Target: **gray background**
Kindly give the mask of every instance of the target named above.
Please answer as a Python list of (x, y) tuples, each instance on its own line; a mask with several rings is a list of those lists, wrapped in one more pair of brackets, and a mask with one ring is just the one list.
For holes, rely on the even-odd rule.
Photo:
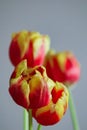
[[(72, 90), (73, 95), (80, 126), (81, 130), (86, 130), (87, 128), (87, 74), (87, 0), (34, 0), (18, 0), (0, 0), (0, 130), (23, 130), (23, 111), (22, 107), (19, 106), (14, 103), (10, 96), (8, 92), (9, 82), (9, 77), (13, 70), (13, 66), (11, 64), (9, 60), (8, 54), (8, 50), (11, 38), (11, 36), (12, 32), (16, 32), (21, 30), (24, 29), (38, 31), (44, 34), (48, 34), (50, 36), (51, 40), (51, 47), (57, 50), (57, 51), (66, 50), (71, 50), (75, 54), (81, 65), (81, 76), (80, 80), (77, 84), (75, 89)], [(72, 127), (69, 110), (67, 112), (61, 121), (57, 124), (53, 126), (49, 127), (43, 127), (44, 130), (48, 129), (49, 130), (53, 129), (58, 130), (73, 130)], [(35, 124), (34, 129), (36, 129), (36, 123), (34, 120)]]

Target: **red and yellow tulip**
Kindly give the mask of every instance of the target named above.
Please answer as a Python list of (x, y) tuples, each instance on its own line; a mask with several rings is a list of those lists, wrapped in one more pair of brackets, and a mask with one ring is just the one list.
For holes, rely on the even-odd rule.
[(15, 66), (21, 61), (25, 59), (27, 59), (27, 62), (29, 67), (33, 67), (37, 65), (41, 65), (43, 63), (44, 59), (45, 56), (49, 49), (50, 43), (50, 38), (46, 35), (42, 35), (38, 32), (30, 32), (26, 30), (22, 31), (21, 31), (13, 34), (12, 37), (11, 43), (9, 49), (9, 56), (11, 61), (14, 66)]
[(10, 83), (9, 92), (14, 101), (19, 105), (20, 105), (25, 108), (27, 109), (31, 108), (34, 109), (32, 108), (37, 108), (42, 107), (48, 104), (50, 101), (52, 97), (51, 96), (51, 91), (53, 87), (54, 84), (52, 80), (47, 77), (45, 68), (42, 66), (36, 66), (33, 68), (28, 68), (27, 64), (27, 60), (24, 60), (18, 64), (14, 70), (12, 74), (10, 79)]
[(47, 75), (52, 79), (55, 81), (58, 81), (63, 83), (67, 85), (73, 84), (74, 83), (79, 80), (80, 76), (80, 65), (78, 61), (75, 56), (74, 56), (72, 52), (68, 51), (61, 52), (57, 53), (52, 51), (49, 51), (46, 57), (44, 65), (46, 67)]
[(33, 109), (33, 115), (34, 117), (37, 121), (39, 123), (46, 126), (48, 125), (52, 125), (58, 123), (61, 119), (65, 113), (67, 109), (68, 103), (68, 99), (69, 95), (66, 87), (61, 83), (56, 82), (54, 87), (51, 92), (52, 96), (52, 98), (49, 104), (43, 107), (37, 109)]

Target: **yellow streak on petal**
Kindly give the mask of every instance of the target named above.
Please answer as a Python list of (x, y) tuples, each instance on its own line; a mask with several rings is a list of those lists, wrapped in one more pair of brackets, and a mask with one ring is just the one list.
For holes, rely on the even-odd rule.
[(46, 80), (48, 87), (51, 93), (52, 90), (55, 85), (54, 81), (49, 78), (46, 78)]
[(29, 38), (28, 31), (25, 30), (20, 32), (17, 40), (18, 40), (18, 44), (21, 52), (21, 57), (23, 57), (28, 48), (29, 44), (29, 40), (31, 40)]
[(22, 84), (21, 89), (23, 93), (27, 99), (28, 103), (28, 106), (30, 104), (29, 97), (30, 90), (29, 85), (26, 80), (23, 80), (21, 86)]
[(56, 81), (55, 86), (55, 87), (57, 91), (60, 90), (64, 90), (64, 85), (61, 83)]
[(42, 35), (38, 32), (30, 32), (30, 36), (31, 40), (35, 38), (36, 37), (40, 37)]
[(42, 43), (42, 38), (40, 37), (36, 37), (32, 39), (33, 47), (34, 57), (35, 59), (38, 55), (39, 48), (41, 47)]
[(16, 84), (21, 78), (21, 75), (20, 77), (14, 78), (13, 77), (10, 81), (10, 85)]
[(44, 86), (42, 85), (43, 81), (41, 78), (41, 75), (40, 77), (37, 73), (36, 76), (35, 74), (29, 82), (30, 86), (31, 93), (32, 92), (36, 91), (34, 90), (37, 89), (39, 87), (40, 87)]
[(42, 44), (44, 44), (45, 52), (45, 54), (48, 52), (50, 44), (50, 38), (46, 35), (42, 35), (38, 34), (40, 35), (37, 34), (36, 37), (34, 34), (34, 37), (32, 39), (33, 47), (34, 57), (37, 57), (38, 53), (38, 51), (40, 48)]
[(15, 69), (16, 76), (14, 77), (16, 78), (11, 78), (10, 83), (10, 84), (14, 84), (18, 82), (22, 77), (22, 75), (21, 75), (23, 71), (26, 71), (27, 69), (27, 62), (28, 61), (24, 60), (18, 64)]
[(56, 53), (56, 57), (61, 70), (62, 70), (63, 73), (65, 69), (66, 57), (66, 53), (65, 52), (61, 52), (57, 54)]
[(41, 114), (45, 112), (50, 111), (51, 107), (52, 109), (53, 103), (51, 102), (46, 106), (42, 107), (38, 109), (37, 109), (36, 113), (36, 117), (37, 117)]
[(50, 47), (50, 39), (48, 35), (45, 35), (44, 38), (45, 49), (45, 53), (46, 55)]
[(60, 120), (61, 119), (64, 113), (64, 105), (61, 99), (60, 98), (58, 102), (55, 106), (55, 110), (59, 116)]
[(16, 67), (15, 72), (16, 70), (16, 77), (20, 76), (24, 70), (27, 70), (27, 60), (23, 60), (23, 61), (19, 63)]
[(64, 90), (62, 93), (62, 95), (58, 101), (57, 102), (55, 106), (55, 109), (58, 114), (61, 119), (64, 113), (64, 108), (65, 104), (68, 104), (69, 94), (67, 89), (64, 85), (60, 83), (60, 85)]
[(29, 85), (26, 80), (23, 80), (22, 83), (22, 88), (23, 92), (25, 95), (28, 94), (27, 96), (29, 96), (29, 94), (30, 90)]

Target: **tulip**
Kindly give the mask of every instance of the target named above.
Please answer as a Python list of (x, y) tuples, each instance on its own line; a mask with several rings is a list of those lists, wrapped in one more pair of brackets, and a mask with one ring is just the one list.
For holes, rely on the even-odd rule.
[(42, 125), (49, 126), (47, 125), (52, 125), (57, 123), (61, 120), (67, 109), (68, 103), (68, 99), (69, 95), (66, 87), (61, 83), (56, 82), (54, 87), (53, 88), (51, 92), (52, 96), (52, 98), (49, 104), (43, 107), (37, 109), (33, 109), (33, 116), (36, 120), (36, 121)]
[(10, 78), (9, 88), (9, 92), (13, 100), (19, 105), (27, 109), (27, 110), (31, 108), (32, 109), (42, 107), (46, 105), (50, 102), (51, 98), (51, 91), (54, 85), (54, 82), (50, 79), (47, 77), (45, 68), (42, 66), (36, 66), (33, 68), (29, 68), (27, 65), (27, 60), (24, 60), (20, 62), (15, 68)]
[(46, 35), (42, 35), (38, 32), (30, 32), (26, 30), (16, 33), (15, 32), (12, 36), (12, 38), (9, 49), (9, 56), (11, 63), (15, 66), (21, 61), (25, 59), (27, 59), (27, 63), (29, 67), (33, 67), (37, 65), (41, 65), (43, 63), (44, 59), (45, 56), (49, 49), (50, 44), (50, 40), (48, 36)]
[(80, 67), (79, 63), (76, 58), (73, 54), (72, 52), (68, 51), (61, 52), (57, 53), (52, 51), (49, 51), (47, 55), (45, 60), (44, 65), (46, 68), (47, 73), (49, 77), (55, 81), (58, 81), (63, 83), (69, 86), (70, 85), (78, 81), (80, 77)]

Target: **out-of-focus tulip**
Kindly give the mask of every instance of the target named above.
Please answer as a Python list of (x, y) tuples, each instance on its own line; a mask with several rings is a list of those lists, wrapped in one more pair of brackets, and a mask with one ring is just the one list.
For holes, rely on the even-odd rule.
[(50, 44), (50, 40), (48, 36), (46, 35), (42, 35), (38, 32), (30, 32), (26, 30), (16, 33), (13, 34), (12, 37), (11, 43), (9, 49), (9, 56), (11, 61), (14, 66), (16, 66), (18, 63), (24, 59), (27, 59), (28, 63), (29, 68), (30, 67), (33, 67), (37, 65), (41, 65), (43, 62), (45, 56), (49, 49)]
[(33, 68), (28, 68), (27, 64), (27, 60), (24, 60), (18, 64), (14, 70), (12, 74), (10, 79), (10, 83), (9, 92), (14, 101), (19, 105), (20, 105), (25, 108), (27, 109), (32, 108), (37, 108), (42, 107), (46, 105), (50, 102), (52, 96), (51, 95), (51, 91), (54, 85), (54, 82), (50, 79), (47, 77), (45, 68), (42, 66), (37, 66)]
[(73, 53), (69, 51), (65, 51), (57, 53), (52, 51), (49, 51), (46, 57), (44, 65), (46, 68), (47, 73), (49, 77), (55, 81), (58, 81), (63, 83), (67, 85), (70, 85), (74, 83), (79, 80), (80, 76), (80, 65), (76, 58), (73, 54)]
[(54, 87), (51, 92), (52, 96), (52, 99), (48, 105), (40, 108), (38, 109), (34, 109), (33, 112), (33, 116), (37, 121), (39, 123), (43, 125), (51, 125), (55, 124), (60, 121), (63, 116), (65, 113), (67, 109), (68, 103), (68, 99), (69, 95), (66, 87), (61, 83), (56, 82)]

